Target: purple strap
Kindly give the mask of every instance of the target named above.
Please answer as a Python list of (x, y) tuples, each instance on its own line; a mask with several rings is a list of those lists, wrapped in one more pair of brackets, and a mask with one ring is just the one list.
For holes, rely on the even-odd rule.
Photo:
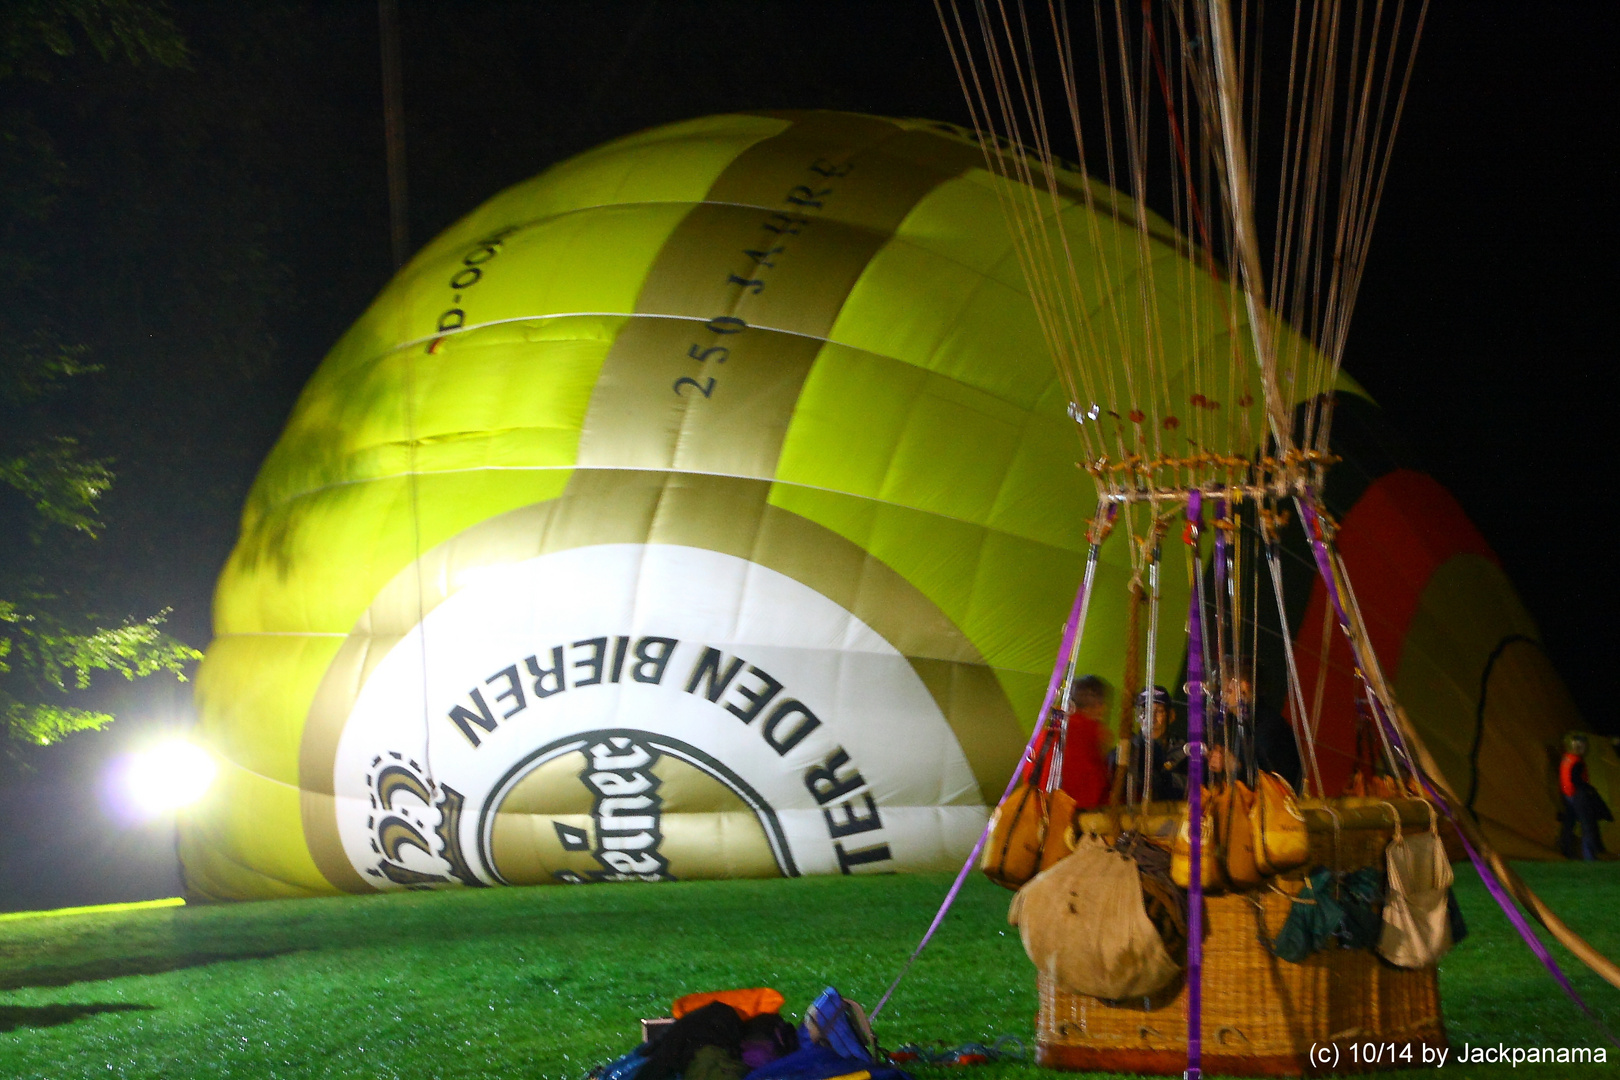
[[(1091, 543), (1088, 550), (1087, 567), (1077, 591), (1064, 631), (1062, 641), (1041, 709), (1030, 737), (998, 803), (1004, 802), (1016, 786), (1046, 725), (1045, 719), (1056, 698), (1078, 635), (1087, 597), (1087, 587), (1099, 557), (1100, 540)], [(869, 1016), (869, 1022), (874, 1022), (912, 966), (927, 946), (955, 901), (987, 841), (993, 820), (993, 813), (986, 823), (933, 920), (918, 944)], [(1107, 512), (1110, 523), (1113, 516), (1113, 506)]]
[(1198, 1080), (1201, 1076), (1201, 1042), (1203, 931), (1202, 832), (1203, 817), (1202, 790), (1204, 775), (1204, 737), (1202, 569), (1200, 547), (1201, 493), (1195, 490), (1189, 493), (1187, 515), (1194, 565), (1189, 616), (1188, 663), (1188, 738), (1189, 760), (1188, 795), (1188, 822), (1190, 846), (1187, 973), (1187, 1080)]
[[(1544, 944), (1539, 939), (1514, 900), (1467, 837), (1465, 831), (1459, 827), (1456, 832), (1482, 881), (1532, 952), (1570, 999), (1597, 1024), (1612, 1044), (1620, 1046), (1614, 1035), (1574, 988)], [(1363, 662), (1338, 585), (1319, 519), (1311, 498), (1296, 498), (1317, 565), (1343, 632), (1351, 645), (1358, 676), (1373, 690), (1367, 678), (1368, 667)], [(1368, 692), (1375, 718), (1392, 745), (1396, 747), (1430, 798), (1453, 824), (1457, 823), (1448, 801), (1443, 798), (1430, 779), (1418, 766), (1397, 726), (1392, 721), (1379, 694)]]

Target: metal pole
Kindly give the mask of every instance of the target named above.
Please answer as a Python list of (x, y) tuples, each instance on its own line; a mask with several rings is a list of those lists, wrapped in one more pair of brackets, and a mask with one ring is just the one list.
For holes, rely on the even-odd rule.
[(406, 263), (409, 253), (408, 210), (398, 7), (397, 0), (379, 0), (379, 20), (387, 177), (390, 219), (390, 232), (393, 264), (396, 271)]

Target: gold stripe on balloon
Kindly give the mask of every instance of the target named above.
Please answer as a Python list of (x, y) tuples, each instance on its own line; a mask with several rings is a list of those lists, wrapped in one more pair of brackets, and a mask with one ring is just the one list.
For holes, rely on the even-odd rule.
[(619, 468), (663, 469), (771, 478), (804, 381), (856, 280), (921, 198), (980, 160), (974, 148), (875, 118), (810, 114), (777, 136), (762, 140), (738, 155), (665, 242), (638, 294), (636, 314), (609, 350), (585, 420), (577, 464), (582, 469)]

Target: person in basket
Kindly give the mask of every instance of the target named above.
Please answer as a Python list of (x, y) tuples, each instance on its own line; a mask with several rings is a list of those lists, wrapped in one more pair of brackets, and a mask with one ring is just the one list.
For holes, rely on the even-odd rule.
[[(1183, 800), (1186, 796), (1187, 752), (1185, 740), (1171, 736), (1172, 702), (1168, 692), (1163, 686), (1154, 686), (1151, 691), (1144, 690), (1136, 697), (1137, 715), (1147, 706), (1151, 694), (1151, 736), (1146, 738), (1140, 730), (1132, 737), (1128, 765), (1132, 771), (1124, 790), (1133, 797), (1140, 792), (1144, 774), (1151, 776), (1148, 801), (1166, 801)], [(1119, 766), (1117, 745), (1109, 754), (1107, 763), (1111, 774)]]
[[(1071, 707), (1066, 716), (1058, 707), (1050, 711), (1046, 726), (1025, 773), (1026, 778), (1047, 787), (1054, 768), (1058, 769), (1056, 785), (1073, 799), (1078, 807), (1087, 808), (1103, 805), (1108, 797), (1110, 773), (1101, 748), (1108, 693), (1107, 683), (1097, 675), (1088, 675), (1077, 680), (1070, 693)], [(1041, 763), (1040, 777), (1033, 779), (1036, 763)]]

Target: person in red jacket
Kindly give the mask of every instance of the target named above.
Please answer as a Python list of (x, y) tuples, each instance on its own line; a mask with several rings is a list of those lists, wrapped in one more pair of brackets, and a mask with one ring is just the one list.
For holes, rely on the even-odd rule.
[(1559, 780), (1564, 806), (1559, 846), (1562, 853), (1571, 858), (1575, 857), (1574, 829), (1578, 824), (1580, 833), (1580, 857), (1589, 862), (1598, 859), (1601, 848), (1599, 833), (1599, 818), (1611, 818), (1601, 797), (1589, 781), (1584, 759), (1588, 751), (1587, 739), (1577, 733), (1566, 737), (1566, 751), (1560, 763)]
[(1066, 718), (1058, 707), (1053, 709), (1030, 764), (1026, 768), (1026, 779), (1033, 775), (1037, 763), (1041, 763), (1040, 786), (1047, 787), (1055, 763), (1060, 763), (1057, 785), (1082, 808), (1097, 807), (1106, 802), (1110, 786), (1110, 777), (1102, 747), (1108, 692), (1107, 683), (1097, 675), (1088, 675), (1076, 681), (1070, 693), (1071, 707)]

